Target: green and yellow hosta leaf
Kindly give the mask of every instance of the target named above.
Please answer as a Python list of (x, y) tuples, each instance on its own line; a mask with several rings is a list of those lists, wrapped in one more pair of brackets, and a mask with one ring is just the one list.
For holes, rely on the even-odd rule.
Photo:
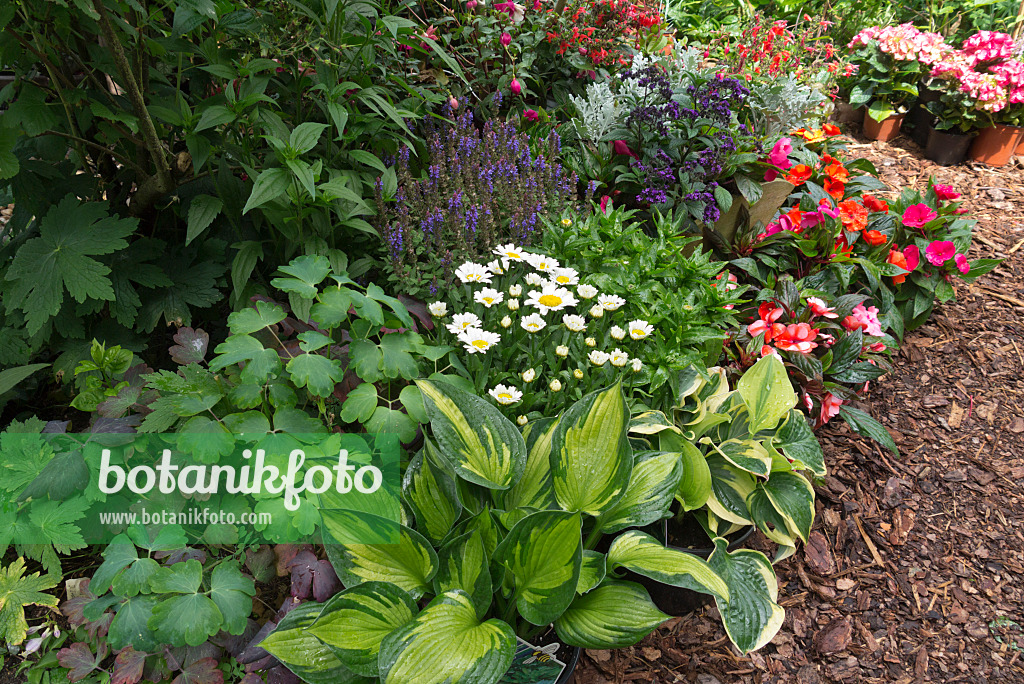
[(783, 518), (789, 531), (798, 535), (806, 544), (815, 514), (814, 501), (815, 497), (813, 488), (807, 479), (798, 474), (790, 472), (775, 472), (766, 483), (759, 483), (759, 488), (763, 488), (774, 507)]
[(479, 621), (472, 599), (462, 591), (452, 590), (437, 597), (414, 619), (385, 638), (379, 654), (379, 674), (382, 684), (493, 684), (499, 681), (511, 664), (516, 648), (516, 638), (511, 625), (496, 619)]
[(683, 472), (683, 465), (679, 453), (640, 452), (635, 455), (635, 461), (625, 493), (601, 518), (603, 533), (610, 534), (629, 527), (641, 527), (668, 517), (670, 506), (676, 493), (678, 484)]
[(576, 594), (585, 594), (600, 584), (605, 579), (607, 570), (606, 565), (606, 558), (605, 554), (590, 550), (583, 550), (581, 569), (576, 590)]
[(621, 385), (617, 383), (611, 387), (587, 395), (568, 409), (559, 421), (552, 440), (551, 462), (555, 495), (559, 505), (566, 511), (577, 511), (596, 516), (612, 508), (625, 491), (633, 464), (632, 451), (627, 438), (629, 411), (621, 390)]
[(718, 444), (708, 441), (716, 451), (734, 466), (742, 470), (764, 477), (768, 476), (772, 467), (772, 458), (768, 451), (757, 441), (749, 439), (730, 439)]
[(783, 417), (796, 406), (797, 398), (783, 363), (776, 355), (772, 354), (763, 357), (744, 373), (737, 385), (737, 389), (749, 410), (750, 430), (752, 435), (763, 429), (774, 428)]
[(763, 487), (758, 486), (748, 499), (747, 504), (752, 518), (762, 533), (772, 541), (779, 545), (773, 563), (777, 563), (795, 553), (797, 535), (791, 532), (784, 518), (775, 508)]
[(344, 666), (333, 650), (313, 635), (308, 630), (321, 613), (324, 605), (310, 602), (299, 605), (287, 614), (260, 645), (296, 675), (309, 684), (369, 684), (372, 680), (356, 674)]
[(590, 649), (608, 649), (625, 647), (636, 643), (670, 617), (655, 606), (645, 588), (637, 583), (618, 581), (607, 581), (600, 586), (574, 600), (572, 604), (555, 622), (556, 631), (561, 641), (569, 645)]
[(434, 593), (440, 595), (450, 590), (459, 589), (465, 592), (473, 601), (479, 616), (484, 617), (493, 599), (492, 582), (489, 569), (490, 559), (482, 534), (476, 529), (453, 538), (438, 550), (438, 571), (433, 581)]
[(682, 472), (675, 493), (675, 497), (684, 512), (698, 509), (705, 505), (712, 491), (711, 473), (704, 455), (691, 442), (682, 442), (679, 455)]
[(743, 525), (752, 524), (746, 502), (756, 484), (755, 479), (748, 473), (736, 467), (717, 454), (713, 454), (706, 459), (711, 475), (712, 491), (707, 501), (708, 508), (717, 516), (732, 523)]
[[(393, 584), (406, 591), (416, 600), (431, 589), (431, 582), (437, 570), (437, 555), (427, 540), (417, 532), (405, 526), (399, 526), (399, 540), (397, 544), (332, 544), (328, 546), (328, 555), (342, 583), (348, 588), (367, 582), (375, 581)], [(327, 515), (325, 511), (324, 523), (330, 532)]]
[(493, 406), (481, 398), (457, 388), (449, 383), (418, 380), (417, 384), (423, 395), (424, 404), (441, 455), (452, 464), (459, 476), (470, 482), (492, 489), (507, 489), (519, 481), (526, 463), (526, 445), (518, 429)]
[(495, 550), (493, 558), (513, 575), (518, 612), (526, 620), (536, 625), (547, 625), (566, 609), (575, 595), (582, 561), (582, 541), (581, 518), (580, 514), (561, 511), (541, 511), (528, 516), (516, 524)]
[(435, 449), (428, 439), (423, 450), (410, 461), (403, 479), (403, 498), (412, 510), (417, 522), (416, 528), (434, 543), (440, 542), (449, 532), (461, 514), (462, 505), (459, 499), (455, 481), (433, 463), (433, 459), (425, 457), (424, 452)]
[(681, 587), (727, 599), (729, 595), (727, 585), (704, 560), (693, 554), (666, 547), (651, 536), (636, 530), (630, 530), (619, 535), (613, 542), (608, 553), (608, 564), (613, 568), (622, 567), (665, 584)]
[(729, 600), (715, 599), (728, 635), (743, 654), (760, 648), (769, 642), (782, 626), (785, 612), (776, 602), (778, 591), (777, 578), (768, 559), (760, 551), (742, 550), (728, 553), (728, 541), (720, 537), (715, 539), (715, 549), (708, 561), (709, 565), (724, 579), (729, 589)]
[(826, 468), (824, 464), (824, 456), (819, 442), (815, 436), (803, 413), (795, 409), (790, 411), (787, 420), (778, 431), (772, 442), (774, 447), (782, 451), (786, 457), (792, 460), (794, 467), (809, 469), (816, 477), (824, 477), (826, 473)]
[(680, 434), (682, 431), (677, 428), (661, 411), (648, 411), (631, 417), (629, 428), (629, 433), (634, 434), (651, 435), (658, 434), (666, 430)]
[(522, 430), (527, 450), (527, 459), (523, 474), (517, 483), (503, 494), (502, 500), (506, 509), (525, 508), (545, 509), (554, 507), (556, 502), (551, 485), (551, 455), (552, 439), (557, 423), (556, 418), (544, 418), (527, 424)]
[(308, 632), (330, 647), (344, 666), (361, 676), (374, 677), (378, 675), (378, 655), (381, 643), (387, 635), (411, 621), (417, 612), (416, 604), (407, 593), (393, 584), (382, 582), (369, 582), (345, 590), (328, 601), (314, 623), (307, 628)]

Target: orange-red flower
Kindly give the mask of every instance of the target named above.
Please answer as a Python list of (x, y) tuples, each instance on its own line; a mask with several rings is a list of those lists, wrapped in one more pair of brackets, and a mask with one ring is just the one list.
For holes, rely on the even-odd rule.
[(839, 127), (833, 124), (829, 123), (825, 123), (822, 127), (822, 131), (826, 137), (833, 137), (837, 136), (841, 134)]
[(885, 244), (887, 241), (887, 237), (879, 231), (875, 230), (866, 230), (863, 234), (865, 241), (872, 246), (877, 246)]
[(840, 235), (838, 239), (835, 242), (834, 246), (835, 256), (850, 256), (852, 253), (852, 247), (848, 244), (844, 235)]
[(812, 169), (808, 166), (804, 164), (800, 164), (792, 167), (786, 175), (784, 179), (796, 186), (802, 185), (805, 182), (812, 176)]
[(824, 190), (832, 197), (838, 201), (844, 197), (845, 191), (845, 184), (843, 181), (832, 178), (825, 179)]
[(836, 161), (823, 168), (823, 171), (828, 177), (843, 183), (848, 183), (850, 176), (849, 172), (840, 162)]
[(793, 135), (803, 138), (808, 143), (815, 143), (820, 142), (825, 139), (825, 135), (821, 129), (814, 129), (809, 131), (803, 128), (797, 130), (792, 132)]
[[(906, 270), (910, 270), (905, 256), (902, 252), (894, 248), (890, 250), (887, 262)], [(905, 274), (894, 276), (892, 278), (894, 284), (900, 284), (904, 282), (906, 278)]]
[(888, 203), (869, 194), (864, 194), (862, 198), (864, 205), (871, 212), (888, 212), (889, 208)]
[(856, 232), (860, 231), (866, 227), (869, 212), (865, 207), (854, 200), (847, 200), (839, 203), (838, 207), (840, 213), (839, 217), (845, 229), (852, 232)]

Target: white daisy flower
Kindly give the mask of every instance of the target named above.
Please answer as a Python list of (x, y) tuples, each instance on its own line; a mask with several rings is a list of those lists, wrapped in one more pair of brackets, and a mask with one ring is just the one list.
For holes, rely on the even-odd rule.
[(559, 392), (562, 388), (562, 383), (557, 379), (553, 379), (550, 384), (549, 387), (552, 392)]
[(578, 380), (582, 380), (584, 376), (584, 373), (582, 369), (577, 368), (573, 372), (574, 377)]
[(628, 354), (617, 348), (609, 355), (609, 357), (612, 365), (616, 367), (624, 367), (629, 359)]
[(526, 284), (532, 286), (537, 286), (541, 285), (544, 281), (543, 277), (537, 273), (530, 272), (526, 275), (525, 280)]
[(455, 275), (459, 278), (462, 283), (491, 283), (491, 273), (486, 266), (470, 262), (465, 262), (455, 271)]
[(546, 327), (546, 323), (542, 317), (538, 314), (534, 313), (522, 318), (520, 322), (521, 327), (531, 333), (534, 333), (539, 331)]
[(457, 335), (472, 327), (480, 328), (481, 324), (479, 317), (472, 313), (463, 313), (459, 314), (455, 314), (451, 323), (447, 325), (447, 329), (453, 334)]
[(447, 315), (447, 304), (443, 300), (429, 304), (428, 307), (429, 312), (433, 317), (442, 318)]
[(517, 423), (519, 426), (523, 426), (527, 425), (528, 421), (527, 417), (525, 415), (521, 415), (517, 417)]
[(561, 221), (562, 226), (566, 227), (570, 227), (573, 223), (571, 219), (567, 218), (563, 218)]
[(639, 373), (642, 370), (643, 366), (642, 360), (638, 358), (634, 358), (631, 363), (632, 369), (635, 373)]
[(508, 328), (512, 325), (512, 321), (510, 317), (506, 315), (499, 322), (502, 328)]
[(519, 297), (522, 293), (522, 284), (516, 284), (509, 287), (509, 295), (513, 297)]
[(592, 337), (589, 337), (584, 340), (587, 347), (595, 347), (596, 345), (596, 339)]
[(540, 290), (529, 291), (526, 303), (539, 309), (542, 314), (546, 314), (550, 311), (557, 311), (569, 306), (577, 305), (578, 301), (570, 290), (558, 286), (553, 283), (545, 282)]
[(529, 368), (521, 374), (523, 381), (528, 384), (534, 380), (536, 376), (535, 369)]
[(647, 338), (653, 331), (653, 327), (646, 320), (638, 319), (629, 322), (628, 324), (629, 334), (632, 340), (641, 340)]
[(557, 356), (564, 358), (568, 356), (569, 350), (567, 346), (563, 345), (556, 346), (555, 352)]
[(520, 307), (520, 303), (518, 299), (508, 299), (507, 308), (511, 311), (517, 311)]
[(486, 287), (474, 294), (474, 301), (483, 304), (486, 308), (490, 308), (493, 306), (502, 302), (504, 297), (503, 293), (493, 288)]
[(573, 332), (582, 332), (586, 330), (586, 321), (582, 316), (565, 314), (562, 318), (564, 324), (567, 329)]
[(501, 405), (511, 405), (519, 402), (522, 398), (522, 392), (515, 387), (498, 384), (493, 389), (489, 390), (489, 394)]
[(571, 268), (556, 268), (550, 277), (551, 281), (561, 286), (567, 286), (565, 287), (576, 285), (579, 281), (579, 275), (577, 271)]
[(467, 329), (459, 335), (459, 340), (463, 343), (466, 350), (470, 353), (485, 353), (493, 346), (499, 342), (501, 338), (500, 334), (482, 330), (483, 329), (473, 327)]
[(604, 317), (604, 309), (599, 305), (595, 305), (590, 308), (588, 314), (593, 318), (598, 319)]
[(546, 255), (533, 253), (525, 256), (526, 261), (537, 270), (546, 273), (552, 272), (560, 266), (558, 261)]
[(608, 311), (615, 311), (623, 305), (625, 304), (625, 300), (615, 295), (602, 295), (597, 299), (601, 307)]
[(495, 259), (490, 262), (485, 267), (494, 274), (500, 275), (504, 274), (507, 267), (507, 262), (499, 263), (499, 259)]
[(609, 361), (610, 357), (608, 353), (598, 350), (594, 350), (589, 353), (588, 358), (593, 365), (598, 366), (602, 366)]
[(577, 287), (577, 292), (582, 299), (592, 299), (598, 295), (598, 291), (596, 287), (588, 284), (582, 284)]
[(615, 325), (610, 330), (610, 336), (616, 340), (623, 340), (627, 332), (619, 326)]
[(513, 243), (509, 243), (505, 245), (500, 245), (493, 250), (493, 254), (501, 257), (503, 261), (523, 261), (527, 253)]

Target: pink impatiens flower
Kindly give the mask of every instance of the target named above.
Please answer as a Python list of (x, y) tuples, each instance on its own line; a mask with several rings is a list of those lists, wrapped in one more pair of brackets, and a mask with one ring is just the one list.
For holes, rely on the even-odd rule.
[(815, 316), (820, 316), (833, 319), (838, 318), (838, 314), (836, 314), (832, 308), (828, 307), (824, 301), (818, 298), (810, 297), (806, 299), (808, 304)]
[(950, 201), (959, 199), (960, 194), (954, 191), (951, 185), (941, 185), (937, 184), (933, 186), (933, 188), (939, 200), (950, 200)]
[(916, 269), (920, 262), (920, 256), (919, 249), (915, 244), (910, 244), (902, 251), (907, 263), (906, 269), (911, 272)]
[(536, 122), (539, 118), (539, 115), (537, 111), (533, 109), (527, 109), (524, 113), (524, 118), (532, 122)]
[(831, 394), (826, 394), (822, 401), (820, 417), (820, 423), (823, 425), (827, 423), (830, 419), (838, 415), (840, 406), (842, 405), (843, 401), (835, 397)]
[(903, 224), (909, 227), (921, 227), (938, 217), (938, 214), (926, 204), (922, 203), (918, 203), (910, 206), (905, 210), (902, 219)]
[[(783, 137), (776, 142), (768, 158), (769, 163), (784, 170), (787, 170), (792, 167), (792, 162), (788, 159), (789, 155), (792, 151), (791, 139), (787, 137)], [(765, 172), (764, 180), (769, 182), (775, 180), (778, 176), (778, 171), (771, 169)]]
[(961, 273), (966, 274), (970, 271), (970, 265), (966, 255), (962, 254), (957, 254), (955, 258), (955, 264), (958, 269)]
[(880, 322), (878, 318), (878, 308), (874, 306), (870, 307), (866, 307), (862, 304), (858, 304), (853, 310), (850, 318), (853, 318), (868, 335), (878, 337), (882, 336), (882, 332)]
[(926, 249), (926, 258), (933, 266), (941, 266), (951, 259), (956, 255), (956, 248), (953, 242), (949, 241), (933, 241)]

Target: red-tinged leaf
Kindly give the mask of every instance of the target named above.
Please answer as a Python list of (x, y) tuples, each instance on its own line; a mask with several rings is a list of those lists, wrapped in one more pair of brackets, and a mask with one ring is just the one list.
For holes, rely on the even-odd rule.
[(268, 582), (273, 579), (276, 573), (275, 563), (276, 559), (273, 549), (269, 546), (261, 546), (258, 550), (250, 549), (246, 549), (246, 556), (245, 565), (256, 581), (261, 582)]
[(217, 666), (217, 660), (213, 658), (202, 658), (189, 665), (173, 680), (171, 684), (223, 684), (224, 680), (224, 674)]
[(296, 676), (292, 672), (282, 665), (278, 665), (268, 671), (267, 684), (303, 684), (301, 679)]
[(77, 642), (68, 647), (63, 648), (58, 651), (57, 658), (59, 665), (69, 670), (68, 677), (69, 682), (76, 682), (83, 679), (98, 667), (98, 658), (85, 643)]
[(274, 547), (274, 551), (277, 558), (277, 576), (282, 577), (289, 575), (291, 571), (289, 565), (299, 552), (311, 549), (310, 545), (279, 544)]
[(425, 330), (433, 330), (434, 324), (426, 303), (399, 293), (398, 299), (408, 310), (411, 314), (417, 318)]
[(319, 560), (318, 567), (314, 572), (312, 586), (312, 591), (314, 599), (318, 602), (324, 602), (336, 594), (342, 589), (341, 584), (331, 564), (328, 560)]
[(142, 679), (145, 662), (148, 654), (144, 652), (136, 651), (129, 646), (123, 650), (116, 656), (110, 684), (136, 684)]
[(180, 549), (157, 551), (153, 553), (153, 557), (159, 560), (164, 558), (164, 564), (168, 566), (187, 561), (191, 559), (195, 559), (204, 564), (208, 556), (204, 550), (186, 546)]
[(263, 678), (259, 675), (255, 673), (251, 673), (242, 678), (238, 684), (264, 684)]
[(98, 620), (93, 622), (87, 622), (86, 629), (91, 641), (98, 642), (106, 638), (111, 624), (114, 617), (114, 613), (109, 611), (104, 613), (102, 617)]
[(80, 584), (79, 592), (71, 598), (61, 603), (60, 608), (62, 614), (67, 618), (69, 623), (72, 628), (80, 627), (88, 622), (83, 613), (85, 605), (98, 598), (88, 589), (89, 578)]
[(195, 329), (188, 327), (181, 327), (173, 337), (176, 344), (168, 349), (171, 359), (180, 365), (187, 365), (191, 363), (198, 363), (204, 360), (209, 344), (209, 334), (201, 329)]
[(289, 564), (292, 582), (291, 589), (291, 595), (296, 598), (304, 600), (309, 599), (311, 595), (319, 602), (323, 602), (338, 592), (342, 588), (331, 563), (326, 560), (320, 560), (310, 551), (301, 551)]

